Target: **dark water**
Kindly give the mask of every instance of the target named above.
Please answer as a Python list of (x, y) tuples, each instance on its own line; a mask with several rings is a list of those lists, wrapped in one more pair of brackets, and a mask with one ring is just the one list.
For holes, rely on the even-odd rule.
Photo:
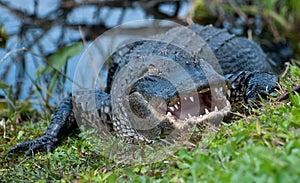
[[(1, 82), (7, 85), (13, 86), (14, 96), (17, 99), (23, 100), (28, 97), (30, 90), (36, 91), (36, 87), (34, 86), (32, 81), (36, 80), (35, 71), (39, 66), (44, 65), (51, 54), (56, 53), (58, 49), (82, 40), (78, 27), (81, 26), (88, 42), (89, 43), (104, 32), (109, 29), (124, 23), (137, 20), (158, 18), (163, 19), (170, 19), (174, 20), (174, 16), (178, 21), (187, 14), (189, 7), (189, 2), (171, 3), (164, 3), (152, 9), (146, 9), (139, 2), (129, 3), (127, 7), (116, 5), (110, 6), (84, 5), (75, 5), (75, 1), (45, 0), (0, 0), (0, 13), (1, 11), (0, 21), (8, 36), (5, 47), (0, 49), (0, 74)], [(64, 91), (55, 93), (51, 98), (50, 104), (56, 103), (67, 93), (71, 91), (72, 81), (68, 79), (64, 86), (60, 86)], [(68, 64), (67, 75), (69, 78), (73, 78), (75, 68), (81, 55), (79, 54), (69, 60)], [(44, 91), (42, 95), (46, 95), (46, 83), (51, 81), (51, 76), (45, 76), (40, 83)], [(41, 99), (38, 94), (32, 96), (33, 103), (39, 103)], [(8, 91), (0, 89), (0, 96), (6, 96)], [(178, 5), (178, 11), (175, 10)], [(23, 48), (27, 50), (20, 51)]]

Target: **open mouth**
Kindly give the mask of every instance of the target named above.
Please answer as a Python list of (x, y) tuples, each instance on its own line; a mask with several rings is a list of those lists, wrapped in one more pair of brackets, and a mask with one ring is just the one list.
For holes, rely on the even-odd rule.
[[(157, 95), (147, 99), (143, 93), (135, 91), (130, 94), (129, 101), (132, 112), (139, 118), (133, 123), (137, 125), (138, 132), (152, 139), (162, 135), (168, 135), (173, 134), (170, 138), (173, 139), (173, 135), (176, 138), (184, 138), (185, 135), (190, 134), (190, 125), (194, 124), (209, 123), (215, 125), (219, 125), (223, 118), (230, 110), (231, 106), (224, 93), (225, 90), (221, 87), (216, 87), (214, 88), (210, 87), (190, 94), (186, 93), (180, 95), (176, 92), (175, 95), (169, 95), (169, 98), (164, 98)], [(145, 124), (142, 128), (138, 125)]]
[(167, 119), (170, 121), (182, 122), (193, 118), (198, 121), (198, 120), (214, 118), (218, 115), (227, 114), (230, 110), (230, 104), (226, 97), (228, 94), (227, 86), (222, 84), (222, 83), (214, 85), (212, 84), (197, 91), (189, 91), (184, 89), (178, 90), (170, 81), (160, 77), (154, 76), (148, 76), (137, 81), (129, 90), (129, 102), (131, 110), (138, 118), (138, 123), (142, 123), (141, 120), (146, 119), (142, 122), (147, 123), (147, 120), (151, 120), (155, 119), (159, 122)]
[(161, 111), (165, 111), (165, 114), (170, 117), (174, 117), (178, 119), (188, 119), (195, 116), (197, 117), (201, 117), (205, 115), (207, 115), (212, 112), (217, 112), (225, 107), (230, 106), (229, 102), (226, 98), (223, 93), (223, 88), (221, 87), (219, 88), (215, 88), (212, 92), (209, 88), (199, 91), (199, 92), (189, 96), (183, 96), (177, 97), (170, 102), (166, 105), (160, 106), (159, 107)]

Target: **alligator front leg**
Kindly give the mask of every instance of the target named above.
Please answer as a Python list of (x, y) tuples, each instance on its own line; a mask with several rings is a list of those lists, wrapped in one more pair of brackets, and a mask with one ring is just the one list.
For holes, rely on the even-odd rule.
[(230, 82), (231, 88), (231, 92), (230, 101), (233, 102), (240, 101), (244, 100), (246, 104), (255, 104), (255, 100), (256, 101), (260, 99), (260, 97), (265, 98), (271, 94), (273, 92), (275, 92), (278, 87), (279, 77), (271, 73), (265, 72), (257, 72), (243, 71), (236, 74), (229, 74), (225, 75), (225, 78)]
[(66, 136), (73, 130), (70, 129), (76, 128), (77, 125), (75, 121), (74, 116), (72, 109), (72, 98), (71, 93), (68, 97), (64, 98), (53, 115), (51, 117), (51, 123), (50, 125), (43, 136), (34, 140), (28, 141), (21, 143), (16, 146), (12, 147), (8, 152), (7, 154), (9, 154), (21, 151), (27, 151), (26, 153), (27, 155), (32, 154), (33, 156), (34, 151), (41, 150), (45, 150), (49, 152), (52, 151), (55, 146), (62, 138)]

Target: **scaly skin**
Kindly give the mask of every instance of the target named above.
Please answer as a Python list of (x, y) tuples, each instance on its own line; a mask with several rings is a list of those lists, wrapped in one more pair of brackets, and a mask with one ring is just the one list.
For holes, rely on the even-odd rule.
[[(185, 29), (175, 28), (162, 35), (157, 35), (148, 40), (135, 41), (121, 47), (112, 54), (112, 64), (109, 70), (106, 93), (99, 91), (93, 91), (96, 95), (94, 109), (87, 110), (84, 106), (88, 106), (88, 97), (83, 97), (80, 100), (80, 96), (90, 96), (89, 92), (67, 97), (61, 103), (51, 119), (51, 124), (47, 129), (45, 135), (35, 140), (22, 143), (10, 149), (8, 153), (12, 153), (25, 150), (30, 154), (37, 150), (44, 150), (51, 151), (60, 140), (71, 131), (71, 128), (76, 127), (76, 123), (74, 119), (74, 114), (95, 124), (107, 126), (107, 131), (115, 131), (117, 135), (125, 138), (130, 141), (141, 141), (152, 142), (151, 139), (164, 134), (170, 129), (175, 128), (174, 124), (184, 121), (177, 113), (176, 109), (174, 113), (168, 109), (174, 109), (174, 104), (179, 101), (184, 102), (182, 96), (186, 97), (195, 96), (195, 93), (190, 88), (186, 88), (180, 97), (177, 90), (178, 86), (174, 86), (162, 77), (155, 76), (151, 74), (152, 70), (147, 71), (146, 75), (137, 77), (138, 70), (129, 76), (125, 75), (122, 78), (134, 82), (129, 93), (130, 105), (132, 109), (137, 115), (145, 117), (151, 116), (151, 120), (161, 121), (158, 125), (152, 129), (148, 130), (138, 130), (132, 127), (126, 116), (126, 110), (124, 106), (111, 106), (111, 103), (115, 105), (114, 98), (110, 99), (110, 95), (115, 92), (112, 88), (113, 83), (118, 75), (123, 75), (119, 72), (126, 65), (136, 59), (154, 55), (160, 58), (168, 59), (184, 68), (195, 84), (195, 88), (200, 94), (196, 94), (201, 100), (212, 94), (216, 88), (223, 87), (224, 77), (229, 83), (228, 87), (231, 91), (231, 97), (228, 99), (232, 102), (243, 100), (247, 103), (251, 103), (257, 99), (260, 94), (263, 98), (273, 92), (277, 87), (278, 77), (270, 73), (273, 69), (266, 56), (257, 44), (245, 38), (240, 38), (219, 29), (209, 26), (192, 25)], [(219, 97), (223, 103), (216, 109), (208, 103), (204, 104), (209, 111), (201, 108), (194, 118), (189, 118), (199, 123), (213, 119), (220, 119), (228, 112), (229, 108), (221, 90), (215, 90), (214, 95)], [(153, 108), (158, 109), (159, 101), (154, 100), (150, 107), (149, 102), (154, 98), (162, 99), (167, 104), (158, 110), (160, 113), (153, 112)], [(157, 114), (165, 114), (170, 112), (175, 116), (159, 118)], [(197, 42), (197, 36), (200, 36), (205, 42)], [(216, 56), (218, 63), (211, 61), (215, 59), (212, 55)], [(179, 74), (178, 79), (184, 80)], [(221, 118), (214, 118), (219, 115)], [(95, 119), (100, 120), (94, 123)], [(174, 70), (179, 69), (174, 66)]]

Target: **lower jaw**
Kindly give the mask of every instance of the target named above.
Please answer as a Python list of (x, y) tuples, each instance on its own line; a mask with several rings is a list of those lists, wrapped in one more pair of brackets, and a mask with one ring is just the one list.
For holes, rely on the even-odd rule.
[(203, 114), (192, 116), (188, 116), (184, 118), (179, 118), (176, 116), (167, 116), (168, 120), (169, 121), (174, 124), (174, 127), (179, 128), (179, 129), (184, 128), (188, 125), (198, 125), (203, 122), (208, 123), (214, 125), (220, 125), (225, 116), (229, 114), (231, 110), (231, 106), (228, 100), (226, 100), (226, 106), (223, 107), (218, 110), (206, 111), (208, 112)]

